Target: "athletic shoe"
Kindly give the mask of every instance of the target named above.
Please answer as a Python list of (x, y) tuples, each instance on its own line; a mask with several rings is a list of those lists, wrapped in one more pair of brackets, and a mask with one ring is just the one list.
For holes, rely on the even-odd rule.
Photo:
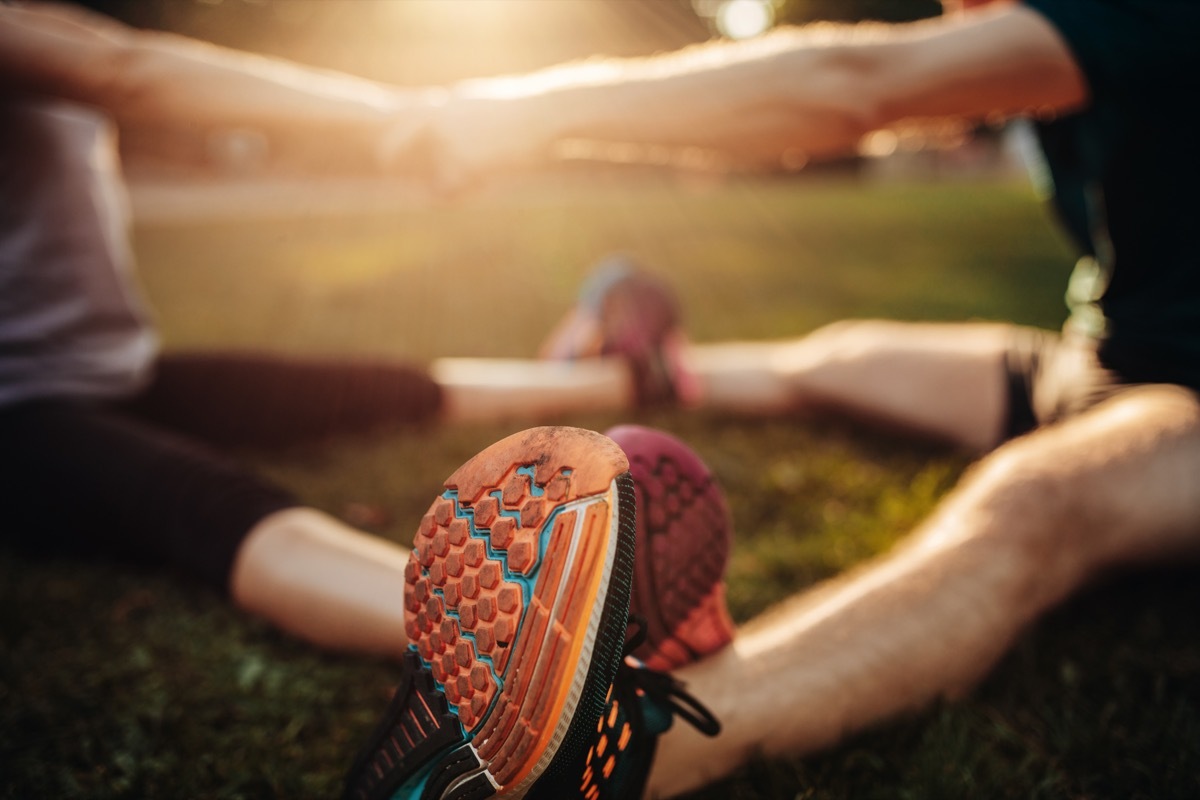
[(668, 674), (649, 669), (632, 658), (627, 658), (622, 664), (609, 692), (604, 711), (596, 726), (591, 744), (582, 758), (573, 763), (566, 763), (559, 774), (547, 773), (529, 796), (538, 800), (563, 800), (570, 797), (585, 800), (639, 800), (643, 796), (659, 737), (671, 727), (676, 716), (683, 718), (703, 734), (711, 737), (720, 734), (720, 724), (711, 713), (685, 691), (683, 685)]
[(726, 607), (724, 577), (730, 551), (732, 523), (726, 501), (714, 477), (698, 455), (678, 439), (663, 432), (635, 425), (622, 425), (606, 431), (606, 435), (620, 446), (629, 460), (637, 504), (637, 544), (630, 615), (644, 619), (646, 642), (632, 653), (653, 670), (673, 670), (724, 647), (733, 639), (734, 627)]
[(635, 546), (633, 486), (626, 457), (615, 443), (595, 432), (556, 427), (530, 429), (494, 444), (456, 470), (420, 524), (405, 575), (406, 630), (410, 643), (398, 689), (385, 717), (347, 777), (345, 797), (357, 799), (469, 800), (550, 795), (537, 788), (545, 775), (547, 786), (576, 769), (593, 743), (609, 689), (621, 666), (626, 633)]
[(603, 356), (621, 356), (630, 364), (638, 406), (695, 403), (698, 393), (696, 380), (684, 369), (682, 355), (686, 342), (681, 328), (679, 304), (671, 288), (663, 281), (641, 269), (625, 256), (611, 256), (598, 264), (583, 285), (576, 305), (543, 343), (540, 353), (544, 359), (567, 360)]

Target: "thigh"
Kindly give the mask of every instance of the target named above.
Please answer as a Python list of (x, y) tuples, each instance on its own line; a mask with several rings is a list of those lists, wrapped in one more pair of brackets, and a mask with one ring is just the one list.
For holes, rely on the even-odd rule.
[(219, 587), (225, 586), (236, 550), (251, 527), (268, 514), (296, 504), (290, 494), (251, 475), (236, 464), (188, 440), (105, 409), (69, 402), (36, 402), (0, 412), (0, 483), (5, 517), (1, 529), (5, 538), (23, 549), (73, 555), (101, 556), (174, 567)]
[(264, 353), (231, 351), (166, 354), (157, 365), (155, 379), (145, 392), (127, 403), (126, 410), (154, 423), (210, 443), (231, 446), (278, 447), (323, 440), (340, 435), (372, 432), (382, 428), (423, 423), (432, 419), (441, 409), (441, 390), (425, 370), (409, 365), (360, 359), (303, 358)]

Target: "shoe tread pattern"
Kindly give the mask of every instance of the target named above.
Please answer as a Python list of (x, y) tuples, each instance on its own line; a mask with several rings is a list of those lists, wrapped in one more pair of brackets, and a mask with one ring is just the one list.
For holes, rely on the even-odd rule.
[[(587, 451), (567, 446), (567, 458), (525, 462), (516, 456), (529, 454), (528, 446), (516, 447), (508, 464), (494, 451), (472, 472), (469, 463), (447, 482), (447, 491), (434, 502), (419, 526), (405, 574), (406, 634), (439, 687), (494, 784), (504, 789), (526, 779), (558, 720), (562, 693), (574, 676), (572, 660), (561, 656), (575, 647), (592, 614), (597, 581), (607, 555), (615, 503), (610, 485), (625, 457), (605, 438), (592, 434), (617, 453), (610, 474), (600, 483), (589, 469), (580, 474), (571, 465)], [(456, 786), (444, 797), (465, 800), (491, 783), (482, 775)]]
[(646, 621), (646, 642), (633, 654), (655, 669), (674, 669), (726, 645), (733, 636), (733, 626), (725, 604), (724, 581), (731, 545), (732, 519), (723, 495), (711, 472), (695, 454), (682, 443), (655, 431), (626, 425), (609, 432), (628, 452), (636, 490), (639, 536), (632, 609)]

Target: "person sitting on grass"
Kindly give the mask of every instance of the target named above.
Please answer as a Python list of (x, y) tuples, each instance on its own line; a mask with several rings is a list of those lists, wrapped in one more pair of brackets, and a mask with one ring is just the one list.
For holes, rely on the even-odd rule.
[[(529, 168), (550, 157), (556, 141), (570, 139), (711, 147), (743, 161), (777, 159), (788, 149), (816, 158), (850, 152), (867, 132), (914, 118), (988, 119), (1029, 114), (1036, 122), (1055, 208), (1081, 255), (1067, 289), (1071, 315), (1061, 333), (997, 324), (840, 323), (790, 341), (685, 346), (677, 330), (647, 348), (619, 326), (654, 306), (629, 270), (599, 276), (547, 351), (565, 357), (638, 349), (642, 373), (682, 377), (664, 390), (702, 407), (770, 414), (837, 411), (945, 440), (983, 454), (936, 511), (893, 552), (814, 592), (801, 594), (738, 630), (732, 645), (673, 672), (722, 724), (719, 736), (705, 725), (665, 727), (664, 702), (639, 701), (639, 671), (625, 662), (603, 670), (613, 677), (610, 701), (592, 732), (538, 728), (536, 709), (496, 702), (465, 729), (466, 744), (424, 752), (421, 736), (404, 738), (425, 689), (413, 690), (375, 751), (350, 778), (350, 796), (367, 797), (382, 780), (401, 797), (669, 797), (703, 786), (758, 757), (807, 754), (888, 718), (967, 691), (983, 677), (1029, 623), (1101, 574), (1116, 568), (1196, 557), (1200, 550), (1200, 276), (1192, 241), (1200, 163), (1193, 131), (1176, 110), (1200, 89), (1200, 8), (1168, 0), (1028, 0), (993, 3), (913, 24), (782, 30), (748, 43), (714, 43), (646, 59), (590, 61), (533, 74), (465, 83), (439, 108), (435, 128), (447, 184), (463, 184), (497, 171)], [(538, 640), (522, 674), (580, 675), (585, 695), (596, 690), (587, 653)], [(436, 550), (419, 550), (412, 592), (436, 597), (425, 614), (446, 610), (426, 583), (458, 567)], [(427, 652), (409, 668), (414, 687), (438, 659), (427, 615), (410, 632)], [(528, 609), (520, 629), (541, 636)], [(467, 664), (477, 642), (463, 644)]]

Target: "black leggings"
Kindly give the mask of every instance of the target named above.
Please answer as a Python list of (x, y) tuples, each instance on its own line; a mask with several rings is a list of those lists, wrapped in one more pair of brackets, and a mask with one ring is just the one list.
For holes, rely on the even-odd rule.
[(239, 544), (256, 523), (272, 512), (298, 505), (292, 494), (259, 478), (219, 451), (222, 446), (278, 448), (432, 420), (441, 405), (440, 389), (423, 371), (403, 365), (359, 361), (298, 359), (247, 353), (199, 353), (163, 357), (153, 383), (142, 393), (124, 402), (105, 404), (58, 399), (27, 402), (0, 412), (0, 539), (27, 551), (90, 556), (103, 555), (176, 568), (225, 590)]

